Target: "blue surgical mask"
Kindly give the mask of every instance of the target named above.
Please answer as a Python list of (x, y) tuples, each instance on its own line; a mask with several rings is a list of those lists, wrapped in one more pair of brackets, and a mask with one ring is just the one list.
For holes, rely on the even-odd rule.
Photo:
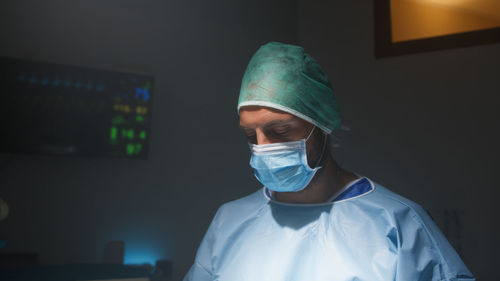
[[(274, 143), (261, 145), (249, 144), (252, 154), (250, 165), (254, 170), (256, 178), (268, 189), (278, 192), (295, 192), (304, 189), (310, 182), (316, 173), (321, 167), (312, 168), (308, 165), (306, 149), (306, 143), (314, 130), (315, 126), (307, 138), (297, 141), (278, 143)], [(317, 164), (320, 162), (324, 152), (324, 146), (322, 154)]]

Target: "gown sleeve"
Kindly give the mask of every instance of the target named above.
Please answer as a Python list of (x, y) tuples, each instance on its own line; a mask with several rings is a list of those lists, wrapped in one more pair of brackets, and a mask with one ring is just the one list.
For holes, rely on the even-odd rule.
[(207, 231), (197, 251), (196, 257), (194, 263), (182, 281), (211, 281), (215, 279), (212, 268), (212, 263), (211, 261), (213, 244), (215, 239), (214, 229), (215, 217)]
[(419, 205), (411, 206), (403, 212), (398, 220), (397, 235), (398, 252), (396, 274), (395, 280), (400, 281), (471, 281), (475, 279), (434, 222), (424, 210)]
[(213, 279), (211, 273), (204, 268), (203, 266), (196, 262), (191, 266), (191, 268), (190, 269), (186, 275), (183, 280), (186, 281), (212, 281)]

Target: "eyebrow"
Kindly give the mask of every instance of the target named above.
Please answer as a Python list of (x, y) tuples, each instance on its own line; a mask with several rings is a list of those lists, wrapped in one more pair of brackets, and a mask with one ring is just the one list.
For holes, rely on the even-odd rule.
[[(263, 128), (267, 128), (266, 129), (276, 125), (284, 125), (291, 122), (295, 121), (295, 118), (290, 118), (292, 119), (283, 119), (271, 121), (263, 125)], [(253, 128), (244, 127), (246, 126), (239, 125), (240, 129), (244, 130), (248, 130)]]
[(294, 121), (294, 119), (289, 119), (285, 120), (278, 120), (272, 121), (264, 125), (263, 127), (266, 128), (266, 129), (276, 125), (284, 125), (286, 124)]

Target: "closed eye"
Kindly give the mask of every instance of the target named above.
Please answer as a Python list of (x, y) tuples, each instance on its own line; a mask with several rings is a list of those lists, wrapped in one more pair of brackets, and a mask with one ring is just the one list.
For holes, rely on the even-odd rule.
[(271, 135), (272, 135), (276, 137), (287, 137), (290, 133), (290, 127), (288, 126), (276, 126), (272, 128), (268, 131)]
[(254, 131), (252, 130), (247, 130), (243, 129), (243, 131), (248, 142), (252, 143), (256, 143), (256, 135)]
[(249, 143), (257, 144), (255, 143), (257, 143), (257, 139), (255, 134), (253, 135), (247, 135), (247, 139)]

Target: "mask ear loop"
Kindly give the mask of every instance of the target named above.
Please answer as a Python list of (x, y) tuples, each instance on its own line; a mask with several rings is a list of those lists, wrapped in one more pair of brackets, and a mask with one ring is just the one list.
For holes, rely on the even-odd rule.
[(307, 141), (310, 137), (314, 131), (316, 127), (315, 125), (314, 125), (311, 131), (305, 140), (307, 143)]
[[(324, 141), (322, 149), (320, 158), (317, 160), (313, 168), (313, 169), (317, 167), (321, 162), (323, 158), (326, 146), (327, 140), (327, 136), (325, 135)], [(305, 139), (306, 143), (307, 141), (310, 137), (314, 131), (316, 127), (317, 126), (314, 126), (307, 138)]]
[(326, 140), (328, 139), (327, 135), (325, 135), (325, 140), (323, 142), (323, 148), (321, 150), (321, 155), (318, 160), (317, 162), (316, 160), (316, 165), (315, 163), (313, 169), (317, 167), (318, 167), (319, 164), (321, 164), (321, 162), (323, 159), (323, 155), (325, 155), (326, 144)]

